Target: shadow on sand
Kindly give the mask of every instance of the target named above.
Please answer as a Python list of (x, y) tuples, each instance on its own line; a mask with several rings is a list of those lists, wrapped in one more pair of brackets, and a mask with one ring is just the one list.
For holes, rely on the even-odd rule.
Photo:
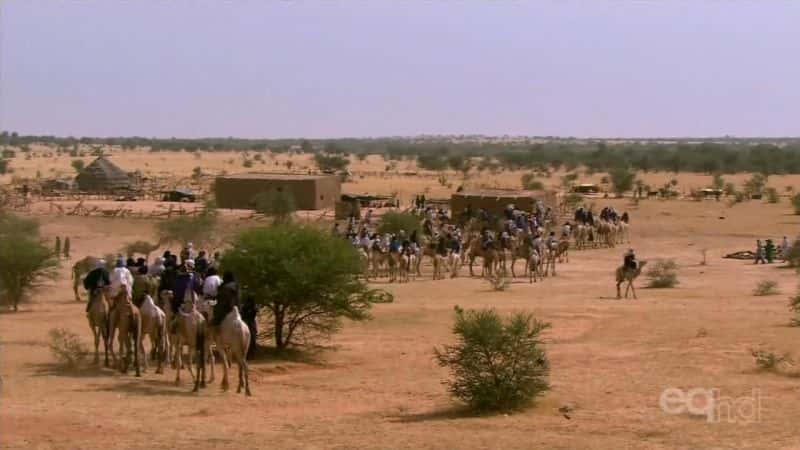
[[(169, 379), (128, 379), (110, 384), (99, 384), (91, 385), (86, 388), (74, 390), (77, 392), (114, 392), (118, 393), (123, 392), (136, 395), (155, 396), (161, 396), (166, 395), (191, 397), (200, 394), (192, 392), (193, 382), (187, 377), (181, 384), (176, 386), (171, 376)], [(207, 384), (206, 388), (201, 388), (200, 392), (212, 390), (219, 391), (219, 386), (215, 384)]]
[(30, 364), (26, 367), (33, 372), (31, 376), (38, 377), (51, 376), (60, 377), (83, 378), (102, 377), (106, 377), (115, 373), (116, 371), (103, 365), (87, 364), (76, 367), (70, 367), (55, 363), (45, 363), (41, 364)]
[(428, 412), (415, 414), (407, 414), (392, 417), (391, 421), (398, 423), (415, 423), (435, 421), (478, 418), (485, 416), (471, 411), (465, 407), (461, 406), (453, 406)]

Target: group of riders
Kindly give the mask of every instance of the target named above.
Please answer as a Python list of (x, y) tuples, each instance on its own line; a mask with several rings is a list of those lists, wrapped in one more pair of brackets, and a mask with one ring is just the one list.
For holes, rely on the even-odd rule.
[[(445, 208), (426, 205), (424, 196), (419, 196), (414, 200), (412, 212), (421, 218), (419, 232), (415, 229), (408, 233), (404, 230), (393, 233), (380, 234), (376, 231), (373, 210), (368, 210), (363, 219), (359, 220), (354, 214), (350, 216), (343, 230), (339, 223), (334, 224), (333, 234), (348, 240), (353, 246), (367, 254), (378, 252), (399, 255), (422, 255), (427, 245), (431, 253), (439, 256), (462, 255), (473, 237), (479, 239), (482, 250), (511, 250), (515, 241), (534, 251), (544, 248), (555, 249), (560, 240), (569, 240), (572, 235), (574, 224), (594, 225), (595, 219), (591, 210), (582, 206), (575, 211), (574, 222), (566, 220), (557, 233), (557, 219), (555, 211), (539, 200), (530, 211), (524, 211), (511, 204), (504, 209), (499, 217), (485, 208), (474, 209), (471, 204), (453, 220)], [(600, 213), (600, 219), (610, 222), (629, 222), (628, 212), (620, 214), (612, 207), (604, 207)], [(625, 256), (625, 264), (636, 264), (632, 249)]]
[(126, 259), (118, 255), (113, 267), (109, 272), (106, 260), (100, 259), (95, 262), (95, 266), (84, 278), (83, 285), (89, 295), (86, 311), (90, 311), (92, 303), (102, 291), (107, 293), (109, 299), (115, 299), (125, 293), (137, 308), (141, 306), (147, 294), (155, 291), (158, 303), (162, 298), (162, 293), (170, 290), (173, 294), (169, 303), (160, 307), (171, 309), (173, 319), (177, 316), (184, 300), (194, 294), (214, 307), (208, 324), (213, 327), (219, 326), (222, 321), (235, 306), (240, 309), (243, 320), (251, 330), (251, 340), (255, 337), (257, 308), (253, 298), (249, 296), (242, 296), (242, 289), (236, 281), (233, 273), (226, 271), (220, 276), (219, 269), (220, 254), (216, 252), (211, 259), (205, 251), (195, 252), (193, 245), (190, 243), (177, 255), (168, 250), (158, 257), (150, 264), (143, 258), (134, 259), (130, 257)]

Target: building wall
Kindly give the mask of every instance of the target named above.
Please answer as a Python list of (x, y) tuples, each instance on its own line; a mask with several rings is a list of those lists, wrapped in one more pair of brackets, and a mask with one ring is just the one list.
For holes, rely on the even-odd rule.
[(328, 178), (314, 179), (285, 179), (255, 178), (218, 177), (216, 181), (215, 192), (218, 207), (234, 209), (253, 209), (254, 205), (253, 200), (259, 193), (279, 191), (292, 195), (298, 210), (312, 210), (328, 208), (333, 208), (336, 199), (339, 195), (339, 189), (338, 180), (333, 179), (334, 187)]
[(341, 198), (341, 184), (338, 178), (334, 176), (317, 179), (315, 184), (316, 188), (316, 195), (315, 199), (316, 203), (316, 209), (330, 209), (335, 208), (335, 204)]
[(516, 208), (528, 212), (532, 211), (536, 200), (533, 196), (486, 196), (453, 194), (451, 198), (451, 209), (454, 216), (458, 216), (464, 212), (469, 204), (475, 214), (481, 208), (500, 216), (509, 204), (514, 204)]

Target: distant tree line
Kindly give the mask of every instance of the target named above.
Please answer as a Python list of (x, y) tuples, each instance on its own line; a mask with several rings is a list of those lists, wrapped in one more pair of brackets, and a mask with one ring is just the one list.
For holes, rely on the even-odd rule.
[[(600, 140), (552, 139), (546, 143), (534, 143), (529, 139), (507, 140), (465, 136), (453, 137), (380, 138), (368, 139), (241, 139), (237, 138), (159, 139), (140, 137), (120, 137), (100, 138), (84, 137), (24, 136), (5, 131), (0, 133), (0, 145), (18, 147), (24, 150), (29, 144), (36, 143), (55, 145), (66, 151), (75, 152), (79, 144), (93, 146), (118, 146), (123, 149), (148, 148), (152, 151), (254, 151), (319, 153), (344, 156), (350, 155), (379, 154), (390, 160), (416, 159), (422, 168), (432, 170), (467, 170), (477, 158), (483, 159), (474, 166), (481, 168), (496, 166), (513, 169), (573, 169), (581, 165), (595, 171), (609, 171), (621, 168), (646, 171), (696, 172), (714, 174), (720, 173), (757, 172), (767, 174), (800, 173), (800, 138), (751, 139), (715, 138), (700, 142), (696, 140), (639, 140), (622, 143)], [(323, 162), (338, 163), (338, 159)]]

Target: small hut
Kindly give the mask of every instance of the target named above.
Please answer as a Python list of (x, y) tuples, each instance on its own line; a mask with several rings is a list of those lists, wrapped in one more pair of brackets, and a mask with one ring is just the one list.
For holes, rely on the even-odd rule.
[(93, 192), (110, 192), (124, 190), (130, 190), (132, 187), (132, 182), (128, 174), (114, 164), (104, 156), (100, 156), (94, 161), (83, 169), (76, 178), (76, 182), (80, 191)]

